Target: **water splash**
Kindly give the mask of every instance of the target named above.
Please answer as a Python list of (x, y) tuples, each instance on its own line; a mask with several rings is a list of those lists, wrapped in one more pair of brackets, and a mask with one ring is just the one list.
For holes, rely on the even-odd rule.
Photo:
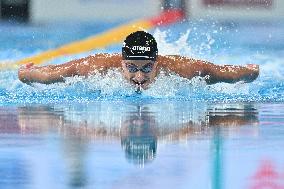
[(50, 103), (65, 102), (69, 103), (76, 102), (90, 102), (100, 100), (128, 100), (142, 99), (146, 100), (153, 99), (169, 99), (206, 102), (219, 102), (264, 101), (283, 101), (284, 97), (283, 93), (284, 89), (284, 85), (279, 82), (270, 83), (272, 79), (264, 80), (261, 78), (252, 83), (244, 83), (240, 82), (235, 84), (230, 84), (220, 83), (213, 85), (206, 85), (204, 78), (197, 77), (190, 80), (181, 77), (175, 74), (166, 75), (161, 73), (151, 85), (149, 89), (142, 91), (142, 94), (137, 94), (134, 87), (127, 82), (119, 70), (110, 70), (104, 75), (98, 73), (88, 78), (79, 77), (67, 78), (65, 83), (59, 83), (47, 85), (35, 83), (31, 86), (23, 83), (18, 80), (15, 73), (7, 72), (3, 72), (6, 74), (1, 74), (0, 104), (44, 103)]
[[(217, 51), (224, 41), (229, 41), (224, 33), (225, 29), (220, 30), (217, 28), (224, 28), (215, 23), (208, 31), (207, 24), (204, 31), (197, 27), (189, 25), (185, 25), (167, 30), (155, 29), (154, 34), (157, 41), (159, 49), (159, 54), (178, 54), (190, 57), (204, 59), (208, 60), (217, 64), (225, 64), (244, 65), (248, 63), (260, 64), (260, 75), (258, 79), (252, 83), (242, 83), (230, 84), (220, 83), (213, 85), (206, 85), (204, 79), (196, 77), (190, 81), (175, 74), (166, 75), (162, 73), (159, 75), (149, 89), (143, 91), (142, 94), (137, 94), (134, 87), (127, 82), (118, 70), (110, 70), (104, 75), (97, 73), (88, 78), (79, 77), (67, 78), (65, 83), (60, 83), (48, 85), (40, 84), (27, 85), (19, 81), (17, 77), (17, 71), (1, 71), (0, 78), (0, 105), (30, 103), (49, 103), (66, 102), (70, 103), (75, 102), (90, 102), (98, 100), (133, 100), (166, 99), (214, 102), (227, 102), (254, 101), (261, 102), (265, 101), (276, 102), (284, 102), (284, 71), (282, 57), (284, 52), (280, 50), (267, 52), (255, 50), (245, 46), (241, 49), (237, 46), (231, 46), (235, 53), (227, 53), (227, 51)], [(30, 55), (40, 50), (37, 48), (32, 51), (26, 52), (17, 48), (13, 49), (1, 50), (0, 60), (9, 61)], [(50, 63), (56, 64), (87, 55), (88, 54), (81, 54), (61, 58)], [(112, 50), (105, 49), (106, 52), (112, 52)], [(242, 33), (241, 27), (239, 33)], [(216, 36), (218, 34), (220, 38)]]
[(167, 41), (167, 40), (169, 33), (168, 31), (162, 31), (158, 29), (157, 28), (154, 32), (154, 36), (157, 42), (159, 51), (159, 54), (164, 55), (172, 55), (181, 54), (190, 55), (192, 54), (192, 50), (189, 44), (188, 45), (188, 41), (191, 30), (187, 30), (184, 34), (181, 35), (179, 39), (171, 43), (172, 42)]

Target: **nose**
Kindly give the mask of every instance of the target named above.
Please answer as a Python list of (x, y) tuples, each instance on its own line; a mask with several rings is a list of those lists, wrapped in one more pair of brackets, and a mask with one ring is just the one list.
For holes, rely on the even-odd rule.
[(135, 82), (139, 83), (143, 83), (145, 81), (145, 77), (143, 73), (140, 71), (136, 72), (136, 73), (134, 78)]

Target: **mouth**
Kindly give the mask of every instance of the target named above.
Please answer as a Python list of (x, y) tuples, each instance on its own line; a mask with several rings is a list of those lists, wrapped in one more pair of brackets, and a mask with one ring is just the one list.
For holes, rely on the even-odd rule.
[(147, 84), (147, 80), (142, 80), (144, 81), (139, 82), (132, 80), (133, 84), (136, 86), (141, 86), (145, 85), (146, 82)]
[(136, 91), (139, 92), (141, 92), (143, 88), (144, 90), (147, 84), (147, 81), (146, 80), (141, 82), (132, 81), (135, 86), (137, 89)]

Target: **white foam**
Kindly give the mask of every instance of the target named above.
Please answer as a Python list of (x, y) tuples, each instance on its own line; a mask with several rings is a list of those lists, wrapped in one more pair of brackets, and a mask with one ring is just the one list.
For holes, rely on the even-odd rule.
[[(257, 80), (249, 84), (240, 82), (235, 84), (220, 83), (208, 86), (202, 78), (195, 78), (191, 80), (186, 79), (174, 74), (167, 76), (164, 74), (159, 75), (149, 89), (143, 91), (142, 95), (158, 98), (184, 98), (188, 99), (201, 98), (205, 99), (214, 93), (213, 99), (224, 99), (237, 98), (246, 95), (250, 97), (254, 100), (260, 100), (263, 98), (280, 98), (284, 99), (282, 86), (284, 77), (283, 57), (282, 59), (283, 52), (279, 51), (277, 53), (254, 52), (256, 51), (248, 52), (244, 50), (235, 54), (226, 54), (211, 55), (211, 59), (214, 64), (223, 64), (244, 65), (248, 63), (260, 64), (260, 75)], [(31, 86), (24, 84), (17, 79), (17, 71), (2, 71), (0, 77), (0, 89), (4, 95), (9, 94), (8, 96), (2, 96), (3, 101), (8, 100), (5, 98), (15, 98), (15, 102), (19, 96), (24, 98), (25, 94), (29, 98), (47, 95), (46, 99), (58, 96), (58, 98), (64, 94), (71, 96), (74, 94), (78, 97), (82, 95), (99, 91), (98, 95), (105, 96), (130, 96), (134, 94), (136, 89), (125, 79), (118, 69), (111, 69), (104, 75), (97, 73), (87, 78), (81, 77), (66, 78), (66, 82), (48, 85), (40, 84), (35, 83)], [(210, 52), (211, 48), (215, 41), (211, 34), (207, 34), (205, 40), (196, 49), (191, 47), (189, 40), (194, 30), (188, 29), (174, 42), (166, 40), (171, 37), (169, 32), (156, 29), (154, 35), (157, 41), (159, 50), (159, 54), (163, 55), (174, 54), (178, 54), (194, 58), (199, 57), (204, 60), (202, 53), (206, 52)], [(64, 57), (53, 63), (64, 62), (75, 58), (79, 58), (89, 54), (81, 54), (72, 56)], [(17, 51), (4, 52), (1, 58), (2, 60)], [(21, 52), (17, 52), (19, 57), (23, 57), (28, 56)]]
[(164, 55), (170, 55), (181, 54), (181, 53), (189, 55), (192, 54), (192, 51), (190, 46), (187, 41), (189, 41), (188, 40), (191, 30), (187, 30), (177, 41), (171, 43), (167, 41), (168, 36), (168, 32), (166, 31), (162, 31), (158, 29), (157, 28), (154, 32), (154, 36), (157, 42), (159, 51), (159, 54)]
[(106, 74), (102, 74), (98, 72), (95, 73), (89, 76), (88, 78), (80, 77), (66, 78), (66, 83), (70, 85), (73, 85), (77, 83), (83, 83), (84, 86), (87, 91), (100, 91), (101, 95), (105, 96), (106, 95), (110, 95), (108, 96), (114, 95), (118, 93), (122, 95), (130, 95), (134, 93), (135, 93), (135, 88), (132, 87), (130, 83), (126, 81), (124, 77), (118, 69), (109, 69)]

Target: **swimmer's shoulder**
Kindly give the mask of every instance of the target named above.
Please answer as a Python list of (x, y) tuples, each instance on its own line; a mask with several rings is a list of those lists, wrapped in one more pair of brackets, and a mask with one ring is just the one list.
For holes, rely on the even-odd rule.
[(164, 70), (167, 72), (172, 72), (180, 75), (186, 78), (191, 78), (195, 71), (198, 70), (202, 70), (202, 68), (203, 66), (201, 61), (193, 59), (193, 58), (177, 55), (167, 55), (163, 56), (158, 56), (157, 63), (158, 69), (160, 70)]
[(187, 62), (191, 59), (190, 58), (178, 55), (158, 55), (157, 60), (158, 66), (165, 68), (176, 66), (179, 64), (186, 62)]
[(182, 64), (186, 63), (186, 64), (190, 63), (190, 64), (202, 61), (200, 60), (198, 60), (191, 57), (189, 57), (178, 55), (158, 55), (158, 56), (157, 60), (158, 64), (166, 66), (167, 65), (175, 63), (175, 65)]
[(100, 69), (105, 70), (110, 68), (114, 68), (121, 67), (121, 63), (122, 57), (120, 54), (116, 53), (111, 54), (107, 53), (98, 53), (98, 54), (87, 56), (89, 57), (86, 57), (88, 64), (94, 69)]
[(191, 58), (179, 55), (158, 55), (157, 60), (158, 62), (162, 62), (163, 61), (170, 62), (181, 61), (186, 59), (190, 59)]

